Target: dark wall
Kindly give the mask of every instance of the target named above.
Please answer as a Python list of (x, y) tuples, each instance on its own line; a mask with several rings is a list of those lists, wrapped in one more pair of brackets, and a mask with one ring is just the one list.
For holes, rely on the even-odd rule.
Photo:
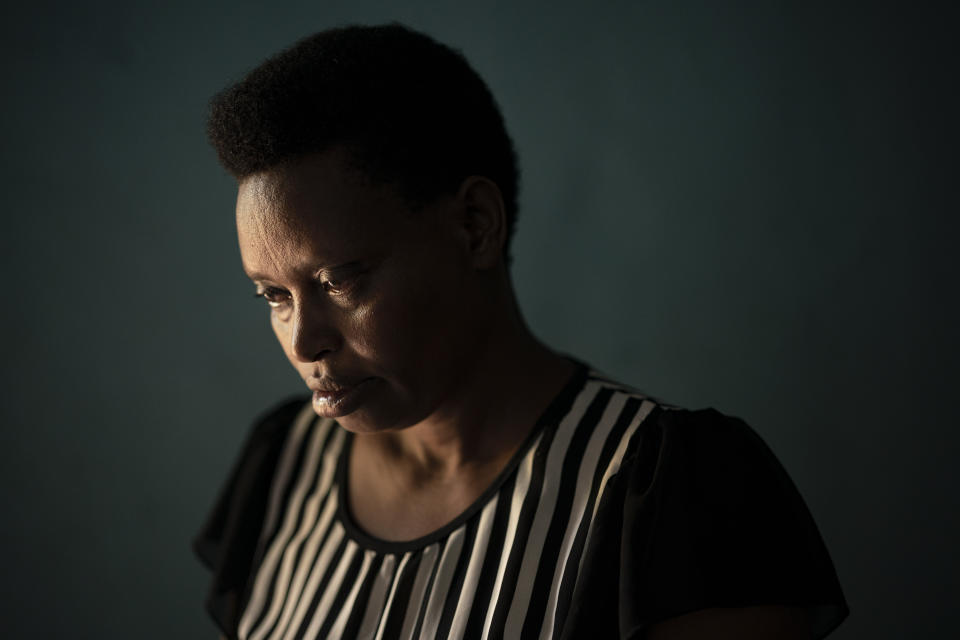
[(268, 55), (308, 32), (342, 23), (402, 20), (464, 50), (498, 96), (521, 156), (525, 176), (514, 276), (528, 322), (547, 342), (677, 405), (716, 407), (744, 418), (773, 446), (806, 498), (835, 561), (853, 611), (835, 638), (954, 638), (959, 594), (957, 349), (957, 17), (934, 5), (833, 2), (621, 2), (600, 9), (586, 2), (405, 4), (351, 0), (331, 2), (34, 3), (4, 10), (2, 154), (3, 365), (0, 446), (0, 614), (4, 638), (214, 638), (201, 606), (207, 578), (188, 546), (254, 415), (300, 386), (270, 334), (266, 315), (240, 270), (233, 228), (233, 186), (203, 141), (203, 119), (208, 96)]

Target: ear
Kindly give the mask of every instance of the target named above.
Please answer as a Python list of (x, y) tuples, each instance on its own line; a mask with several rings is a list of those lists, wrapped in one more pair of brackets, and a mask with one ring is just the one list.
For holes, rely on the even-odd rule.
[(469, 176), (463, 181), (457, 194), (458, 200), (462, 203), (464, 215), (463, 220), (464, 228), (469, 239), (469, 246), (474, 265), (479, 268), (491, 268), (502, 262), (507, 230), (505, 207), (501, 191), (494, 181), (482, 176)]

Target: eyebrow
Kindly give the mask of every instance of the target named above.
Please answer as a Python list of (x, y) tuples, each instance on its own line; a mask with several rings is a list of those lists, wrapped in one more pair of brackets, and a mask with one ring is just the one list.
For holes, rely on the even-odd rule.
[(250, 280), (255, 282), (261, 280), (271, 280), (266, 275), (255, 272), (249, 272), (244, 268), (243, 270), (245, 274)]
[[(331, 266), (323, 265), (311, 270), (311, 277), (316, 278), (324, 271), (335, 271), (352, 267), (362, 264), (363, 260), (358, 259)], [(255, 282), (265, 280), (269, 281), (271, 278), (258, 272), (247, 272), (246, 269), (242, 269), (251, 281)]]

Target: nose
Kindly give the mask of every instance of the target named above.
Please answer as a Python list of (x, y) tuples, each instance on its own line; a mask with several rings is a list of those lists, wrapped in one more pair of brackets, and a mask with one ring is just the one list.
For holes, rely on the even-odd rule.
[(290, 346), (293, 357), (302, 362), (315, 362), (338, 349), (342, 342), (342, 336), (337, 326), (336, 312), (317, 300), (305, 300), (295, 305), (290, 338)]

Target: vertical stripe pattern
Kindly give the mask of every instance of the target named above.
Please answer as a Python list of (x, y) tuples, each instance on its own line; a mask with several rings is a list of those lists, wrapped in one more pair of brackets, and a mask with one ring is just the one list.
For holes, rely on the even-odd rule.
[(344, 504), (347, 457), (351, 436), (332, 421), (315, 418), (306, 407), (291, 430), (273, 481), (254, 574), (237, 635), (242, 640), (294, 640), (320, 638), (435, 639), (558, 639), (603, 492), (622, 464), (631, 443), (643, 438), (643, 427), (657, 403), (582, 366), (549, 407), (532, 433), (491, 488), (448, 526), (411, 544), (380, 541), (368, 536), (352, 523)]

